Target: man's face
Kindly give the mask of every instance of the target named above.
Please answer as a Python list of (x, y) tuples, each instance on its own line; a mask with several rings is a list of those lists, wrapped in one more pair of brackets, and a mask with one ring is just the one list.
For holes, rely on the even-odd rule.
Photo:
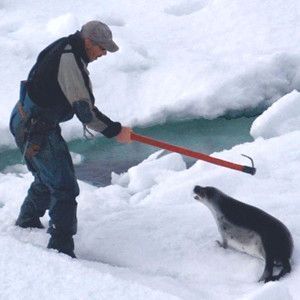
[(91, 39), (86, 38), (84, 41), (86, 53), (88, 57), (90, 62), (91, 62), (102, 56), (107, 54), (107, 51), (99, 45), (97, 45), (90, 40)]

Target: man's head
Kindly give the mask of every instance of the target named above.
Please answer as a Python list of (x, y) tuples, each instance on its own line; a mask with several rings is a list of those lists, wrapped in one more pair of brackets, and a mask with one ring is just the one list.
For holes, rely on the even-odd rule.
[(106, 55), (107, 51), (111, 52), (115, 52), (119, 49), (115, 42), (112, 39), (112, 33), (108, 26), (100, 21), (90, 21), (82, 26), (81, 31), (81, 35), (84, 41), (85, 49), (90, 61), (94, 61), (99, 57)]

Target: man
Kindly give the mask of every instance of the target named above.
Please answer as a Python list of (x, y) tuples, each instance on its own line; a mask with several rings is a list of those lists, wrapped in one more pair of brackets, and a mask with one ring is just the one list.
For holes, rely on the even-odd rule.
[(76, 210), (77, 206), (76, 197), (80, 194), (72, 162), (66, 142), (62, 138), (59, 123), (70, 120), (75, 114), (83, 124), (85, 131), (87, 127), (102, 133), (106, 137), (110, 138), (115, 137), (119, 143), (127, 143), (131, 141), (131, 129), (111, 120), (97, 109), (94, 103), (95, 101), (87, 68), (88, 63), (93, 61), (109, 52), (116, 52), (118, 47), (112, 39), (112, 34), (108, 26), (98, 21), (91, 21), (82, 26), (81, 31), (58, 40), (51, 44), (40, 53), (35, 64), (29, 74), (27, 81), (21, 83), (20, 98), (12, 113), (10, 123), (10, 129), (24, 157), (28, 168), (34, 176), (34, 180), (22, 205), (15, 225), (25, 228), (43, 228), (40, 219), (48, 208), (50, 218), (48, 232), (51, 236), (47, 247), (54, 249), (75, 258), (73, 237), (77, 230)]

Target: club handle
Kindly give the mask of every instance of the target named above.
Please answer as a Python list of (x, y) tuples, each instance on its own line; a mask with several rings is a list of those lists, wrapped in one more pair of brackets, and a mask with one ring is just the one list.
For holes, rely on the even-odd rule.
[(152, 138), (134, 133), (133, 131), (131, 134), (131, 140), (137, 141), (146, 144), (177, 153), (194, 158), (198, 159), (217, 165), (228, 168), (247, 173), (253, 175), (257, 172), (253, 165), (253, 159), (247, 156), (252, 162), (252, 167), (246, 166), (241, 165), (210, 156), (206, 154), (200, 152), (196, 152), (189, 149), (177, 146), (161, 141), (156, 140)]

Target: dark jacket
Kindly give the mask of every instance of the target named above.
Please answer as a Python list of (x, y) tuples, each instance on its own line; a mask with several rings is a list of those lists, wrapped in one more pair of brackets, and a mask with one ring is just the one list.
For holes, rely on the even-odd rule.
[[(79, 32), (76, 33), (58, 40), (51, 44), (40, 53), (35, 64), (31, 70), (28, 77), (27, 86), (28, 95), (35, 104), (49, 112), (53, 112), (53, 121), (59, 123), (71, 119), (75, 113), (81, 122), (90, 128), (103, 134), (107, 137), (112, 137), (117, 135), (121, 130), (121, 124), (113, 121), (99, 111), (95, 105), (95, 99), (93, 94), (87, 66), (89, 61), (84, 46), (84, 42)], [(48, 113), (48, 119), (52, 115)]]

